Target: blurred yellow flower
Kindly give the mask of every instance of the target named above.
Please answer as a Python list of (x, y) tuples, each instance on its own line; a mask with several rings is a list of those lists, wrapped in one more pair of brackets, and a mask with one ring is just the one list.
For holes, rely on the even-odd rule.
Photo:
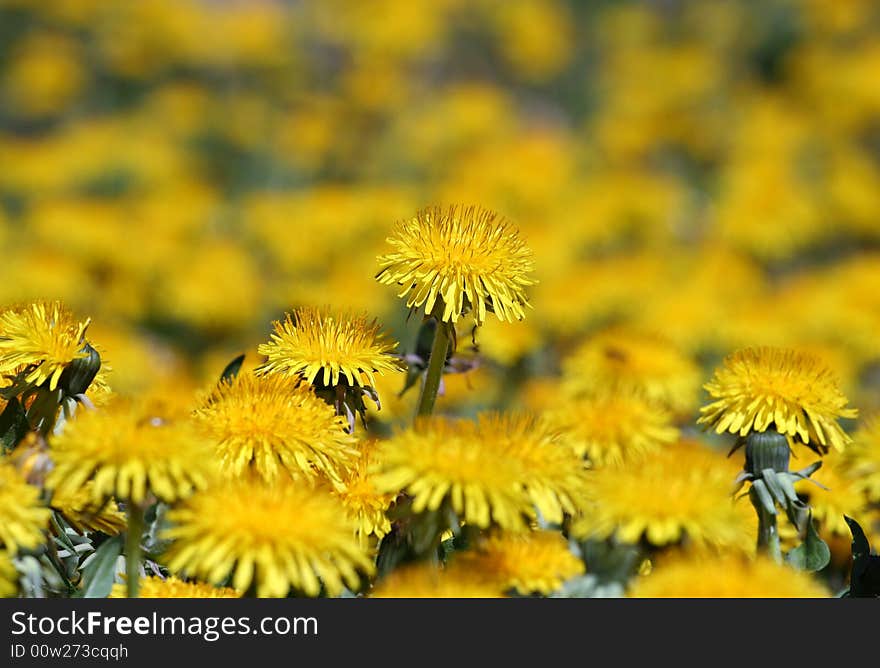
[(0, 551), (0, 598), (12, 598), (16, 596), (18, 591), (18, 573), (10, 557), (6, 552)]
[(853, 442), (843, 453), (843, 466), (855, 481), (858, 486), (862, 488), (868, 499), (872, 502), (880, 501), (880, 416), (873, 415), (862, 423), (855, 433)]
[[(188, 598), (193, 599), (216, 598), (237, 598), (241, 596), (240, 592), (228, 587), (217, 587), (199, 582), (185, 581), (173, 576), (165, 578), (154, 576), (147, 576), (141, 578), (138, 594), (138, 598)], [(127, 586), (123, 583), (115, 583), (108, 598), (127, 598)]]
[(659, 560), (650, 574), (639, 577), (631, 587), (628, 596), (635, 598), (831, 598), (831, 593), (816, 577), (807, 572), (777, 563), (765, 556), (754, 559), (736, 555), (719, 556), (681, 556)]
[(444, 568), (438, 568), (430, 564), (400, 566), (377, 582), (369, 594), (369, 598), (503, 598), (503, 586), (496, 580), (475, 572), (468, 568), (453, 564)]
[(121, 533), (126, 527), (126, 515), (118, 509), (116, 501), (111, 498), (106, 500), (102, 506), (94, 503), (91, 489), (94, 483), (88, 483), (79, 489), (60, 492), (56, 490), (53, 494), (49, 504), (74, 530), (80, 533), (99, 531), (109, 535), (115, 535)]
[(485, 528), (493, 523), (505, 529), (522, 529), (537, 509), (548, 521), (561, 522), (564, 513), (574, 513), (579, 506), (584, 479), (585, 464), (572, 449), (565, 445), (547, 423), (526, 414), (505, 414), (489, 413), (480, 415), (476, 421), (435, 418), (419, 420), (414, 428), (399, 433), (382, 445), (375, 483), (378, 488), (389, 493), (405, 491), (413, 495), (413, 512), (434, 511), (446, 500), (463, 521)]
[(634, 544), (643, 539), (655, 546), (682, 544), (745, 551), (753, 542), (750, 520), (753, 514), (745, 503), (735, 504), (732, 496), (735, 471), (724, 456), (713, 452), (699, 442), (681, 441), (676, 444), (650, 454), (636, 465), (601, 469), (590, 473), (584, 491), (589, 502), (573, 523), (572, 534), (582, 538), (588, 537), (605, 538), (614, 536), (621, 541)]
[(819, 452), (827, 451), (830, 445), (841, 451), (851, 439), (837, 422), (837, 418), (855, 418), (858, 410), (846, 407), (847, 400), (840, 390), (834, 373), (817, 357), (801, 351), (769, 347), (740, 349), (726, 357), (722, 366), (716, 369), (713, 380), (704, 385), (713, 401), (700, 409), (702, 415), (696, 422), (709, 425), (719, 434), (726, 431), (744, 436), (753, 431), (762, 432), (772, 427), (790, 437), (796, 437)]
[(835, 451), (823, 458), (822, 467), (809, 477), (827, 489), (823, 489), (804, 479), (795, 484), (795, 489), (808, 503), (822, 535), (834, 535), (848, 539), (852, 537), (844, 516), (852, 518), (865, 528), (865, 532), (870, 536), (874, 534), (873, 522), (877, 517), (877, 508), (872, 508), (866, 493), (864, 478), (858, 477), (848, 470), (842, 454)]
[(435, 417), (419, 420), (415, 427), (396, 434), (391, 440), (383, 442), (373, 483), (380, 491), (391, 494), (405, 491), (413, 497), (413, 512), (436, 511), (446, 499), (463, 521), (479, 527), (486, 527), (493, 523), (505, 528), (516, 529), (525, 527), (525, 518), (533, 514), (532, 504), (521, 488), (522, 467), (504, 454), (505, 442), (488, 434), (481, 437), (474, 422), (463, 420), (453, 421)]
[(610, 329), (599, 333), (587, 340), (563, 362), (563, 389), (573, 396), (588, 395), (611, 389), (636, 393), (667, 407), (678, 415), (689, 415), (696, 407), (701, 371), (695, 362), (661, 337), (622, 329)]
[(547, 595), (560, 588), (566, 580), (584, 573), (584, 563), (570, 549), (566, 540), (560, 533), (551, 531), (534, 531), (510, 533), (495, 532), (472, 549), (454, 555), (452, 563), (498, 583), (501, 591), (512, 589), (522, 595), (538, 594)]
[(6, 461), (0, 459), (0, 554), (4, 551), (14, 555), (18, 550), (36, 549), (45, 539), (43, 532), (48, 524), (51, 512), (40, 501), (40, 488), (29, 485), (14, 466)]
[(548, 419), (562, 431), (566, 442), (581, 456), (587, 456), (590, 462), (596, 466), (634, 464), (647, 454), (678, 440), (679, 431), (673, 424), (673, 418), (668, 409), (656, 404), (633, 392), (606, 392), (599, 395), (566, 400), (562, 405), (556, 406), (548, 411)]
[(375, 485), (373, 478), (379, 455), (379, 445), (374, 441), (364, 441), (359, 444), (361, 452), (356, 464), (344, 478), (340, 487), (333, 491), (343, 504), (354, 521), (358, 538), (362, 547), (366, 547), (371, 536), (379, 540), (391, 530), (391, 522), (385, 513), (395, 499), (394, 494), (380, 492)]
[(472, 311), (477, 325), (485, 321), (487, 311), (493, 312), (502, 321), (524, 318), (528, 302), (523, 289), (535, 282), (530, 276), (533, 266), (532, 254), (521, 239), (517, 230), (494, 212), (476, 207), (450, 207), (445, 210), (438, 206), (419, 211), (414, 218), (399, 223), (388, 241), (394, 250), (377, 258), (381, 269), (376, 277), (381, 284), (402, 286), (399, 297), (407, 299), (406, 307), (420, 309), (424, 306), (425, 315), (431, 315), (437, 303), (442, 307), (441, 320), (456, 322), (461, 316)]
[(205, 486), (217, 470), (210, 444), (186, 420), (168, 420), (152, 412), (150, 406), (119, 399), (97, 410), (81, 412), (76, 419), (66, 424), (63, 432), (53, 437), (50, 453), (55, 465), (47, 479), (47, 486), (64, 497), (74, 496), (88, 485), (92, 502), (101, 508), (109, 497), (140, 504), (151, 494), (166, 502), (174, 502)]
[(172, 526), (163, 533), (163, 537), (174, 541), (166, 552), (165, 561), (172, 571), (195, 576), (217, 585), (230, 578), (235, 590), (246, 591), (252, 586), (258, 597), (286, 597), (291, 591), (313, 597), (324, 591), (331, 596), (338, 596), (346, 586), (355, 591), (359, 586), (360, 574), (371, 575), (374, 566), (357, 543), (354, 524), (349, 520), (344, 506), (328, 492), (291, 483), (268, 486), (258, 480), (242, 480), (219, 485), (197, 493), (169, 512), (168, 519)]

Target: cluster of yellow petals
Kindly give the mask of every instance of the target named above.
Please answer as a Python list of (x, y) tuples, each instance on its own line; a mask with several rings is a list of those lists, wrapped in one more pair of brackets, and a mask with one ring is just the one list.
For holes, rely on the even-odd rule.
[(513, 226), (494, 212), (477, 207), (436, 206), (421, 210), (413, 218), (400, 222), (387, 241), (394, 250), (378, 257), (380, 269), (376, 279), (382, 284), (402, 286), (398, 297), (405, 298), (407, 308), (422, 309), (426, 315), (432, 314), (438, 301), (443, 307), (440, 317), (443, 322), (454, 322), (472, 310), (476, 324), (484, 323), (488, 310), (504, 321), (523, 320), (528, 304), (524, 289), (536, 282), (530, 275), (533, 270), (532, 253)]
[(90, 320), (78, 321), (68, 309), (59, 302), (40, 302), (14, 307), (0, 313), (0, 375), (11, 374), (24, 369), (28, 372), (24, 379), (28, 384), (40, 385), (49, 380), (49, 390), (55, 390), (66, 367), (75, 359), (83, 357), (84, 336)]
[(386, 338), (375, 320), (369, 321), (365, 315), (334, 314), (325, 309), (303, 307), (286, 316), (285, 321), (276, 321), (269, 342), (258, 346), (258, 352), (268, 358), (258, 369), (258, 373), (275, 373), (304, 380), (311, 385), (318, 382), (326, 386), (335, 386), (344, 380), (348, 385), (376, 387), (376, 373), (400, 372), (401, 364), (394, 354), (397, 343)]
[(763, 432), (772, 426), (779, 432), (823, 451), (831, 447), (841, 451), (852, 439), (836, 421), (840, 418), (855, 418), (858, 410), (847, 407), (847, 399), (841, 391), (833, 371), (814, 355), (798, 350), (770, 347), (743, 348), (728, 356), (705, 387), (713, 401), (700, 409), (702, 414), (697, 422), (709, 425), (718, 433), (728, 432), (745, 436), (752, 431)]
[(250, 479), (221, 484), (195, 494), (167, 514), (171, 526), (162, 536), (173, 541), (164, 558), (170, 570), (217, 584), (230, 581), (234, 589), (245, 592), (252, 588), (258, 597), (285, 597), (293, 590), (314, 598), (324, 591), (331, 596), (338, 596), (347, 587), (356, 590), (362, 577), (373, 574), (374, 565), (356, 539), (354, 526), (341, 502), (327, 491), (293, 484), (267, 486), (262, 481)]

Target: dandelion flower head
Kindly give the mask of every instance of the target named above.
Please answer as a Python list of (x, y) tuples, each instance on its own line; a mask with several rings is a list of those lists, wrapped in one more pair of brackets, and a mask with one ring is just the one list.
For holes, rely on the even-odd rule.
[(376, 278), (382, 284), (402, 286), (398, 297), (406, 298), (407, 308), (422, 309), (426, 315), (431, 315), (439, 302), (443, 309), (439, 319), (445, 322), (457, 322), (460, 317), (472, 310), (475, 322), (479, 325), (485, 321), (487, 312), (491, 311), (502, 321), (523, 320), (528, 302), (524, 289), (536, 282), (531, 276), (534, 265), (531, 252), (513, 226), (494, 212), (477, 207), (435, 206), (420, 211), (412, 218), (399, 223), (388, 241), (394, 250), (378, 257), (381, 268)]

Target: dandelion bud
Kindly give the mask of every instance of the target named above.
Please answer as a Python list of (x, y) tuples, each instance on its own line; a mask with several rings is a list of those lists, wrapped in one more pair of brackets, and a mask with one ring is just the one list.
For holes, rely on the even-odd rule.
[(772, 430), (762, 432), (751, 432), (746, 439), (745, 456), (746, 460), (745, 471), (759, 478), (762, 471), (769, 468), (777, 472), (785, 472), (789, 471), (790, 447), (787, 439), (784, 435)]

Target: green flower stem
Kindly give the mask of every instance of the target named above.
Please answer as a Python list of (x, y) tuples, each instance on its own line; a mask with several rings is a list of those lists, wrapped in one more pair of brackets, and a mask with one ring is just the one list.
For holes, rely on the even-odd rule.
[(450, 343), (448, 327), (440, 318), (435, 315), (437, 324), (427, 369), (417, 410), (416, 417), (431, 415), (436, 401)]
[(141, 551), (141, 540), (144, 528), (144, 509), (138, 504), (130, 502), (128, 506), (128, 525), (126, 537), (126, 571), (127, 593), (128, 598), (137, 598), (139, 594)]
[(768, 554), (772, 559), (778, 563), (783, 563), (780, 539), (777, 523), (777, 516), (767, 511), (756, 495), (750, 492), (750, 497), (758, 515), (759, 522), (757, 544), (757, 548), (758, 552)]

